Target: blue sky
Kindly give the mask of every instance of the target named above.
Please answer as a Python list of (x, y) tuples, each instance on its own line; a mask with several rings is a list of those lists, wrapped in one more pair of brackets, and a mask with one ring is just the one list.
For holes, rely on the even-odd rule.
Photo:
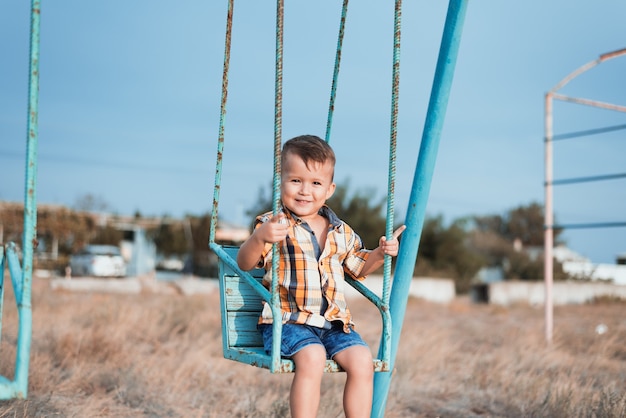
[[(38, 202), (72, 206), (85, 194), (96, 195), (118, 214), (176, 215), (209, 213), (213, 190), (227, 1), (183, 0), (179, 2), (43, 0), (41, 22)], [(565, 0), (512, 2), (485, 0), (469, 3), (460, 50), (427, 209), (430, 215), (443, 215), (446, 222), (467, 215), (504, 214), (515, 206), (544, 201), (544, 94), (575, 69), (605, 53), (626, 47), (626, 3), (622, 0), (581, 1), (574, 3)], [(382, 198), (387, 184), (393, 11), (393, 1), (351, 1), (348, 15), (331, 143), (338, 154), (336, 179), (355, 190), (373, 190)], [(253, 206), (260, 189), (271, 183), (274, 98), (275, 2), (236, 1), (220, 214), (230, 221), (245, 222), (244, 211)], [(341, 0), (329, 1), (286, 1), (283, 130), (283, 139), (305, 133), (324, 135)], [(447, 5), (447, 1), (404, 2), (403, 16), (396, 198), (397, 220), (402, 220), (406, 211)], [(24, 192), (29, 20), (29, 2), (12, 0), (0, 2), (0, 200), (22, 201)], [(555, 143), (555, 179), (625, 172), (626, 130)], [(560, 223), (626, 221), (626, 180), (617, 180), (558, 187), (555, 191), (555, 216)], [(560, 91), (564, 94), (626, 105), (626, 56), (606, 62), (579, 77)], [(568, 230), (564, 236), (570, 247), (597, 262), (613, 262), (617, 254), (626, 252), (626, 228)], [(555, 103), (554, 134), (625, 124), (626, 114), (559, 102)]]

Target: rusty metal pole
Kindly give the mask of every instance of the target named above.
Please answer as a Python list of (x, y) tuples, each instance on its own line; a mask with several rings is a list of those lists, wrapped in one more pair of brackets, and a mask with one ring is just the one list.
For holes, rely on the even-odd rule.
[(548, 344), (552, 343), (553, 327), (553, 298), (552, 294), (553, 282), (553, 188), (552, 184), (553, 178), (552, 135), (553, 137), (552, 116), (552, 109), (553, 101), (551, 92), (548, 92), (545, 96), (545, 202), (544, 215), (545, 219), (544, 226), (544, 269), (545, 291), (544, 301), (545, 311), (545, 336)]

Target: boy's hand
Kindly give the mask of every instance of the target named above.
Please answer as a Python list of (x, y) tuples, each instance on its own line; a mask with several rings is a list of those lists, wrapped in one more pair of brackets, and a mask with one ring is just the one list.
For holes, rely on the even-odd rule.
[(269, 222), (265, 222), (257, 228), (256, 233), (261, 240), (266, 243), (273, 243), (283, 241), (288, 234), (289, 223), (284, 213), (282, 212), (272, 217)]
[(397, 256), (399, 247), (399, 243), (398, 238), (401, 234), (407, 227), (403, 225), (393, 232), (391, 240), (387, 241), (385, 236), (382, 236), (379, 241), (379, 246), (385, 255)]
[(241, 246), (237, 254), (237, 262), (240, 268), (247, 271), (259, 265), (262, 260), (260, 260), (264, 247), (267, 243), (273, 243), (282, 241), (288, 233), (289, 223), (284, 213), (280, 213), (255, 228), (251, 236)]

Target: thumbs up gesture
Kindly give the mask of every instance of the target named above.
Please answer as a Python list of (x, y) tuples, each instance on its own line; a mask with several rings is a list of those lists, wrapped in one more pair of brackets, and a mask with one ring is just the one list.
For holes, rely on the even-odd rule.
[(265, 243), (274, 243), (284, 240), (287, 235), (289, 226), (289, 222), (286, 216), (282, 211), (272, 217), (269, 221), (264, 223), (257, 228), (256, 232)]
[(399, 247), (399, 243), (398, 239), (407, 226), (403, 225), (397, 229), (393, 232), (392, 237), (388, 242), (385, 236), (382, 236), (379, 241), (379, 246), (382, 250), (385, 255), (397, 256)]

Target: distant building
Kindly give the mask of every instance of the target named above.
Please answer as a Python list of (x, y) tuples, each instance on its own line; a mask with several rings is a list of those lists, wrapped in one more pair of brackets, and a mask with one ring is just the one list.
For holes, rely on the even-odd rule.
[(239, 245), (245, 241), (249, 237), (251, 233), (249, 229), (245, 227), (224, 221), (218, 219), (217, 228), (215, 234), (215, 241), (219, 243), (230, 244), (235, 245)]
[(489, 267), (484, 267), (480, 269), (476, 275), (475, 280), (479, 283), (490, 283), (499, 282), (504, 280), (504, 272), (502, 266), (491, 266)]
[(615, 264), (607, 264), (603, 263), (597, 264), (592, 263), (589, 259), (576, 253), (567, 247), (561, 245), (554, 248), (554, 258), (561, 263), (564, 271), (575, 278), (580, 279), (598, 281), (606, 281), (621, 285), (626, 285), (626, 261), (621, 262), (619, 255)]
[[(589, 259), (581, 255), (564, 245), (557, 245), (553, 250), (553, 256), (562, 266), (564, 272), (576, 279), (582, 280), (599, 281), (603, 281), (621, 285), (626, 285), (626, 254), (619, 255), (616, 259), (616, 264), (609, 264), (605, 263), (595, 264)], [(504, 280), (504, 272), (502, 267), (498, 266), (482, 268), (477, 274), (475, 280), (479, 283), (490, 283), (499, 282)], [(520, 244), (515, 244), (516, 251), (525, 251), (532, 260), (537, 260), (543, 257), (543, 247), (530, 247), (522, 248)]]
[(117, 226), (123, 233), (123, 239), (120, 244), (120, 249), (127, 266), (127, 276), (133, 276), (150, 275), (155, 273), (156, 269), (156, 245), (152, 240), (147, 238), (145, 231), (142, 227), (130, 224), (122, 225)]

